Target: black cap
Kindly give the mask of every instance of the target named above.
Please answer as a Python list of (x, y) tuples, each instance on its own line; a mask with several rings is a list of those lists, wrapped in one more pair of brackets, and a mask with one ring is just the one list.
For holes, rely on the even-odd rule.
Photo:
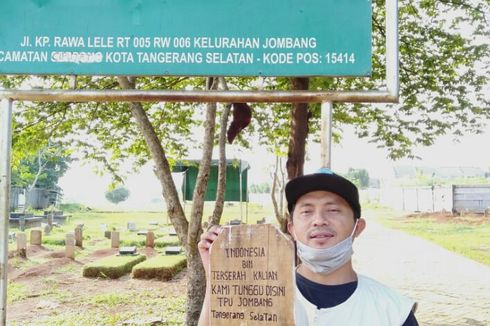
[(289, 213), (292, 213), (293, 208), (299, 198), (307, 193), (314, 191), (322, 190), (334, 193), (341, 197), (349, 204), (353, 211), (355, 219), (360, 218), (361, 214), (361, 209), (359, 201), (359, 196), (357, 187), (350, 181), (326, 168), (322, 168), (316, 172), (317, 173), (300, 176), (288, 182), (286, 186), (285, 190)]

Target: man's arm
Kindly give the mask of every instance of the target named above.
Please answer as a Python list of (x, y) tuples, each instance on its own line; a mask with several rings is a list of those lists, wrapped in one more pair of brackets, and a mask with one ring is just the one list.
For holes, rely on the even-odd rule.
[(203, 233), (200, 240), (198, 244), (198, 248), (205, 271), (206, 277), (206, 291), (204, 300), (198, 325), (201, 326), (208, 326), (210, 317), (210, 283), (209, 279), (210, 267), (210, 261), (209, 250), (212, 244), (216, 239), (218, 235), (222, 230), (220, 226), (213, 226), (207, 230), (209, 231)]

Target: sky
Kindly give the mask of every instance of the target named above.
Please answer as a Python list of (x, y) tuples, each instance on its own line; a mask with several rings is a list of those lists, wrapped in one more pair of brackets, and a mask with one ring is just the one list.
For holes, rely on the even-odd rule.
[[(363, 139), (358, 139), (351, 130), (346, 129), (341, 144), (333, 144), (332, 151), (332, 170), (339, 172), (346, 172), (349, 167), (367, 169), (371, 177), (382, 178), (392, 178), (393, 167), (399, 165), (408, 165), (438, 167), (480, 167), (486, 170), (490, 169), (490, 126), (487, 126), (483, 134), (477, 135), (467, 135), (461, 138), (459, 142), (454, 142), (451, 136), (440, 137), (432, 147), (414, 147), (415, 154), (421, 157), (421, 160), (406, 160), (392, 161), (387, 158), (387, 151), (379, 148)], [(104, 195), (111, 180), (110, 176), (98, 176), (93, 171), (91, 164), (83, 165), (79, 162), (75, 162), (59, 183), (64, 192), (64, 202), (71, 202), (75, 201), (86, 205), (104, 209), (139, 209), (143, 207), (149, 210), (162, 210), (161, 187), (153, 173), (151, 164), (144, 166), (140, 173), (128, 177), (125, 185), (132, 193), (127, 201), (117, 206), (108, 202)], [(227, 159), (243, 159), (249, 162), (251, 167), (249, 171), (249, 184), (271, 181), (269, 174), (274, 163), (275, 158), (263, 148), (255, 147), (253, 151), (245, 151), (234, 146), (228, 146)], [(305, 173), (315, 172), (320, 166), (320, 144), (309, 144), (309, 154), (309, 159), (305, 164)], [(175, 175), (176, 184), (180, 185), (181, 179), (180, 175)], [(189, 158), (200, 158), (197, 154)]]

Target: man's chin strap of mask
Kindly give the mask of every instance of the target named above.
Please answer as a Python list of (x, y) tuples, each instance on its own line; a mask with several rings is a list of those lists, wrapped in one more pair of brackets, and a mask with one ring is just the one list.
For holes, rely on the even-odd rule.
[[(297, 253), (303, 264), (307, 266), (311, 270), (317, 273), (328, 274), (336, 270), (347, 262), (351, 257), (353, 253), (352, 245), (353, 243), (353, 238), (357, 225), (357, 219), (352, 232), (346, 239), (345, 239), (332, 247), (319, 249), (311, 247), (296, 239)], [(297, 239), (296, 234), (295, 237)]]

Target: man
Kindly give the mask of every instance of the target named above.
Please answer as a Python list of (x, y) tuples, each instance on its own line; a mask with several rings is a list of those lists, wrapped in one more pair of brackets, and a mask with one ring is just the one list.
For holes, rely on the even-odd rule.
[[(409, 326), (418, 325), (413, 312), (415, 305), (413, 301), (369, 278), (358, 274), (354, 271), (351, 260), (353, 239), (364, 230), (366, 223), (361, 217), (361, 210), (357, 187), (348, 180), (324, 168), (313, 174), (301, 176), (290, 181), (286, 186), (286, 195), (290, 217), (288, 224), (288, 230), (296, 242), (297, 254), (301, 261), (296, 271), (296, 280), (295, 317), (296, 325), (381, 326)], [(201, 240), (198, 245), (205, 269), (209, 273), (209, 247), (220, 231), (220, 227), (214, 227), (201, 236)], [(207, 291), (199, 325), (208, 325), (209, 315), (209, 294)]]

